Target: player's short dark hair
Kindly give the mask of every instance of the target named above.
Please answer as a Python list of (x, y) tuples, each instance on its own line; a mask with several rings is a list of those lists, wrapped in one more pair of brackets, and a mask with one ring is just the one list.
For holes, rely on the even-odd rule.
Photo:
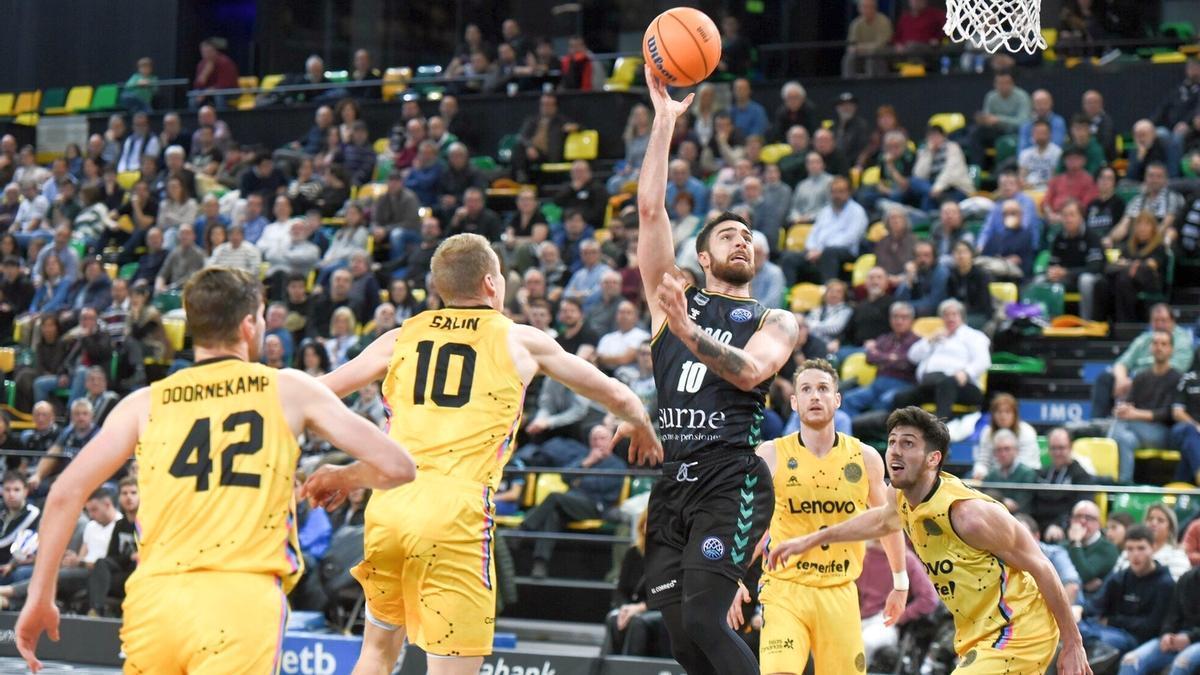
[(718, 215), (703, 226), (697, 235), (695, 245), (697, 254), (707, 251), (709, 239), (713, 230), (721, 223), (729, 221), (734, 221), (742, 224), (753, 231), (751, 224), (746, 218), (730, 211), (725, 211)]
[(917, 406), (909, 406), (894, 410), (889, 416), (887, 422), (887, 430), (889, 435), (897, 426), (904, 426), (916, 428), (920, 432), (925, 443), (925, 452), (939, 451), (941, 455), (937, 468), (941, 470), (949, 451), (950, 437), (946, 425), (934, 415)]
[(1148, 526), (1141, 524), (1137, 524), (1128, 528), (1125, 537), (1125, 543), (1133, 540), (1144, 541), (1148, 543), (1153, 549), (1154, 543), (1154, 536)]
[(12, 482), (20, 482), (22, 485), (27, 487), (28, 483), (24, 476), (18, 472), (14, 471), (6, 471), (3, 475), (3, 479), (0, 479), (0, 484), (6, 484)]
[(103, 501), (105, 500), (112, 504), (113, 500), (113, 495), (107, 488), (101, 487), (98, 488), (89, 496), (87, 501), (96, 501), (98, 500)]
[(828, 360), (819, 358), (814, 359), (807, 359), (798, 365), (793, 376), (793, 384), (805, 370), (816, 370), (828, 374), (832, 379), (835, 389), (839, 386), (839, 376), (837, 371)]
[(239, 342), (238, 328), (247, 315), (256, 317), (263, 302), (261, 281), (243, 270), (224, 267), (210, 267), (197, 272), (186, 283), (183, 292), (183, 304), (193, 341), (197, 346), (208, 347), (231, 345)]

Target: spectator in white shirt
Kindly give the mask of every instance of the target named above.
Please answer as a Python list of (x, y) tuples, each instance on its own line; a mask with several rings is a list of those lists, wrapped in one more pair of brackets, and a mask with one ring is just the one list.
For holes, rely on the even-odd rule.
[(268, 257), (271, 250), (280, 248), (285, 249), (291, 245), (291, 224), (293, 213), (292, 201), (285, 195), (278, 195), (275, 200), (273, 207), (273, 213), (275, 221), (265, 226), (260, 237), (255, 245)]
[(837, 340), (844, 330), (853, 313), (853, 309), (846, 303), (847, 289), (847, 284), (839, 279), (833, 279), (827, 283), (821, 305), (812, 309), (807, 316), (807, 323), (812, 334), (824, 340), (831, 352), (836, 352), (839, 347)]
[(751, 282), (751, 296), (769, 308), (782, 308), (783, 297), (787, 287), (783, 272), (779, 266), (769, 260), (769, 243), (767, 237), (762, 232), (755, 230), (752, 234), (755, 256), (755, 275)]
[(638, 313), (634, 303), (625, 300), (618, 308), (616, 317), (617, 329), (601, 337), (596, 348), (597, 363), (603, 368), (610, 371), (620, 366), (631, 364), (636, 360), (638, 347), (643, 342), (650, 339), (649, 333), (637, 325)]
[(152, 132), (147, 114), (138, 112), (134, 115), (132, 121), (133, 131), (124, 141), (121, 154), (117, 164), (117, 172), (140, 171), (142, 159), (146, 155), (158, 157), (161, 151), (159, 138)]
[(240, 224), (230, 225), (228, 232), (228, 240), (216, 247), (208, 261), (208, 266), (225, 266), (243, 270), (257, 276), (261, 271), (262, 256), (256, 246), (245, 240), (244, 227)]
[(19, 183), (23, 198), (14, 217), (11, 231), (23, 247), (27, 246), (31, 239), (38, 238), (45, 240), (51, 239), (53, 235), (46, 217), (50, 202), (42, 195), (37, 182), (32, 179), (26, 179)]
[(1027, 187), (1034, 190), (1045, 190), (1050, 180), (1054, 175), (1062, 154), (1062, 149), (1051, 141), (1051, 129), (1049, 123), (1043, 120), (1037, 120), (1033, 122), (1032, 131), (1033, 144), (1019, 153), (1018, 164), (1022, 180)]
[(939, 305), (938, 312), (944, 323), (944, 329), (913, 344), (908, 353), (909, 360), (917, 366), (917, 386), (898, 393), (894, 402), (897, 408), (929, 402), (935, 402), (937, 417), (951, 419), (954, 404), (979, 405), (983, 399), (983, 376), (991, 365), (989, 337), (965, 324), (963, 304), (954, 299), (947, 299)]

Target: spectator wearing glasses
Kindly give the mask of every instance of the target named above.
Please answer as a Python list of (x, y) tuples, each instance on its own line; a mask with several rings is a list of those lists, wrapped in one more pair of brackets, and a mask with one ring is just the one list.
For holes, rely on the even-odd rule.
[(1081, 500), (1076, 503), (1071, 512), (1070, 522), (1066, 534), (1066, 547), (1073, 563), (1080, 575), (1083, 591), (1088, 594), (1093, 594), (1100, 589), (1105, 579), (1114, 567), (1119, 556), (1118, 546), (1110, 541), (1101, 530), (1101, 525), (1099, 508), (1092, 500)]

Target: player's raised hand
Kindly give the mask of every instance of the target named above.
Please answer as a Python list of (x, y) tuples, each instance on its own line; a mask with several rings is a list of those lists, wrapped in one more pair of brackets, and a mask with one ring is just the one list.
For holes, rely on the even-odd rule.
[(809, 534), (787, 540), (770, 550), (767, 560), (768, 569), (772, 571), (787, 564), (789, 557), (801, 555), (817, 545), (813, 534)]
[(1064, 645), (1059, 653), (1057, 661), (1057, 669), (1058, 675), (1093, 675), (1084, 647), (1080, 641), (1071, 646)]
[(894, 626), (904, 613), (906, 607), (908, 596), (908, 590), (902, 591), (894, 589), (889, 592), (886, 600), (883, 614), (885, 626)]
[(672, 273), (668, 272), (663, 274), (661, 281), (656, 290), (656, 302), (665, 315), (672, 331), (677, 333), (682, 330), (689, 320), (687, 316), (687, 302), (684, 290), (684, 283)]
[(345, 467), (329, 465), (323, 465), (316, 470), (306, 481), (301, 488), (299, 499), (308, 499), (312, 508), (324, 508), (331, 511), (340, 506), (346, 499), (348, 492), (342, 480)]
[(666, 84), (654, 75), (649, 65), (644, 66), (645, 77), (656, 116), (668, 116), (672, 121), (685, 113), (692, 102), (695, 94), (689, 94), (681, 101), (674, 101), (670, 96), (667, 90)]
[(59, 612), (52, 599), (44, 602), (31, 602), (25, 605), (15, 627), (17, 649), (22, 658), (24, 658), (31, 672), (38, 673), (43, 667), (35, 652), (39, 639), (44, 631), (52, 641), (59, 641)]
[(663, 452), (661, 444), (650, 424), (637, 425), (630, 422), (623, 422), (617, 426), (610, 448), (615, 447), (622, 439), (629, 438), (630, 442), (628, 453), (629, 464), (655, 466), (661, 463), (663, 459)]
[(750, 603), (752, 598), (746, 586), (739, 579), (737, 590), (727, 615), (727, 624), (737, 632), (744, 622), (744, 615), (742, 605)]

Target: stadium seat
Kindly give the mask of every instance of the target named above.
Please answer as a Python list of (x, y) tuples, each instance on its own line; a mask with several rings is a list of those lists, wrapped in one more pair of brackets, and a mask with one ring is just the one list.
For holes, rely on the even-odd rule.
[(1136, 523), (1142, 522), (1147, 508), (1162, 501), (1162, 496), (1157, 494), (1142, 494), (1116, 493), (1109, 496), (1109, 513), (1128, 513)]
[(140, 171), (126, 171), (118, 173), (117, 178), (117, 182), (120, 187), (126, 191), (130, 190), (135, 183), (140, 179)]
[(43, 114), (63, 114), (67, 95), (67, 90), (63, 87), (46, 89), (40, 102), (40, 109)]
[(799, 283), (793, 286), (789, 294), (789, 306), (792, 312), (806, 312), (820, 305), (822, 296), (824, 292), (824, 286), (810, 283)]
[[(1042, 306), (1043, 316), (1049, 319), (1064, 314), (1064, 296), (1062, 284), (1044, 283), (1034, 283), (1027, 286), (1024, 291), (1023, 296), (1025, 302)], [(996, 286), (995, 282), (991, 286)]]
[(599, 132), (591, 128), (570, 133), (566, 139), (564, 147), (564, 159), (569, 162), (577, 160), (594, 160), (598, 155)]
[(861, 176), (859, 183), (861, 187), (877, 185), (880, 181), (881, 171), (877, 164), (864, 169)]
[(859, 387), (870, 385), (876, 377), (877, 367), (867, 363), (866, 354), (861, 351), (848, 355), (842, 363), (840, 376), (843, 382), (854, 380)]
[(507, 134), (499, 140), (496, 158), (500, 164), (507, 165), (511, 162), (512, 153), (514, 148), (520, 143), (520, 137), (516, 134)]
[(22, 92), (18, 95), (12, 111), (12, 115), (19, 115), (27, 113), (33, 113), (38, 111), (42, 95), (40, 90)]
[(16, 96), (12, 93), (0, 93), (0, 116), (6, 117), (11, 115), (14, 105)]
[(407, 83), (411, 79), (412, 73), (411, 68), (403, 67), (391, 67), (386, 69), (383, 75), (383, 79), (384, 83), (381, 88), (382, 100), (386, 102), (392, 101), (407, 88)]
[[(256, 98), (256, 93), (252, 91), (243, 91), (238, 97), (234, 103), (234, 107), (239, 110), (249, 110), (255, 108)], [(259, 85), (259, 78), (256, 76), (239, 76), (238, 81), (238, 87), (242, 89), (256, 89)]]
[(175, 351), (179, 351), (184, 348), (186, 329), (186, 320), (181, 318), (165, 317), (162, 320), (164, 331), (172, 347)]
[(811, 232), (813, 225), (808, 223), (798, 223), (790, 226), (787, 230), (783, 244), (784, 250), (794, 252), (803, 251), (808, 237)]
[(92, 98), (87, 110), (91, 112), (99, 112), (117, 109), (120, 92), (120, 85), (114, 84), (108, 84), (97, 87)]
[(864, 286), (867, 274), (871, 269), (875, 267), (877, 260), (876, 255), (872, 253), (868, 253), (859, 256), (856, 260), (853, 267), (851, 278), (851, 287)]
[(1019, 291), (1016, 283), (1006, 282), (991, 282), (989, 285), (989, 290), (992, 297), (996, 300), (1006, 304), (1019, 302)]
[(887, 236), (888, 232), (886, 227), (882, 221), (877, 221), (869, 226), (865, 238), (872, 243), (877, 243), (882, 240)]
[(760, 160), (765, 164), (775, 164), (783, 158), (793, 153), (791, 146), (785, 143), (774, 143), (764, 147), (760, 153)]
[(1075, 455), (1089, 459), (1096, 471), (1096, 476), (1107, 477), (1115, 481), (1119, 476), (1119, 458), (1117, 444), (1113, 439), (1105, 438), (1077, 438), (1072, 445), (1072, 451)]
[(638, 74), (644, 64), (644, 60), (637, 56), (622, 56), (615, 61), (612, 74), (606, 81), (604, 85), (604, 91), (627, 91), (636, 80)]
[(914, 333), (920, 337), (925, 338), (945, 329), (944, 321), (939, 317), (922, 317), (915, 320), (912, 329)]
[(261, 81), (260, 88), (264, 91), (269, 91), (280, 85), (286, 77), (282, 74), (271, 74), (263, 77)]
[(63, 107), (65, 113), (74, 113), (87, 110), (91, 103), (94, 91), (92, 86), (88, 85), (78, 85), (70, 89)]
[(964, 114), (957, 112), (948, 112), (946, 113), (938, 113), (931, 116), (928, 121), (929, 126), (937, 125), (941, 127), (948, 136), (966, 127), (967, 121)]

